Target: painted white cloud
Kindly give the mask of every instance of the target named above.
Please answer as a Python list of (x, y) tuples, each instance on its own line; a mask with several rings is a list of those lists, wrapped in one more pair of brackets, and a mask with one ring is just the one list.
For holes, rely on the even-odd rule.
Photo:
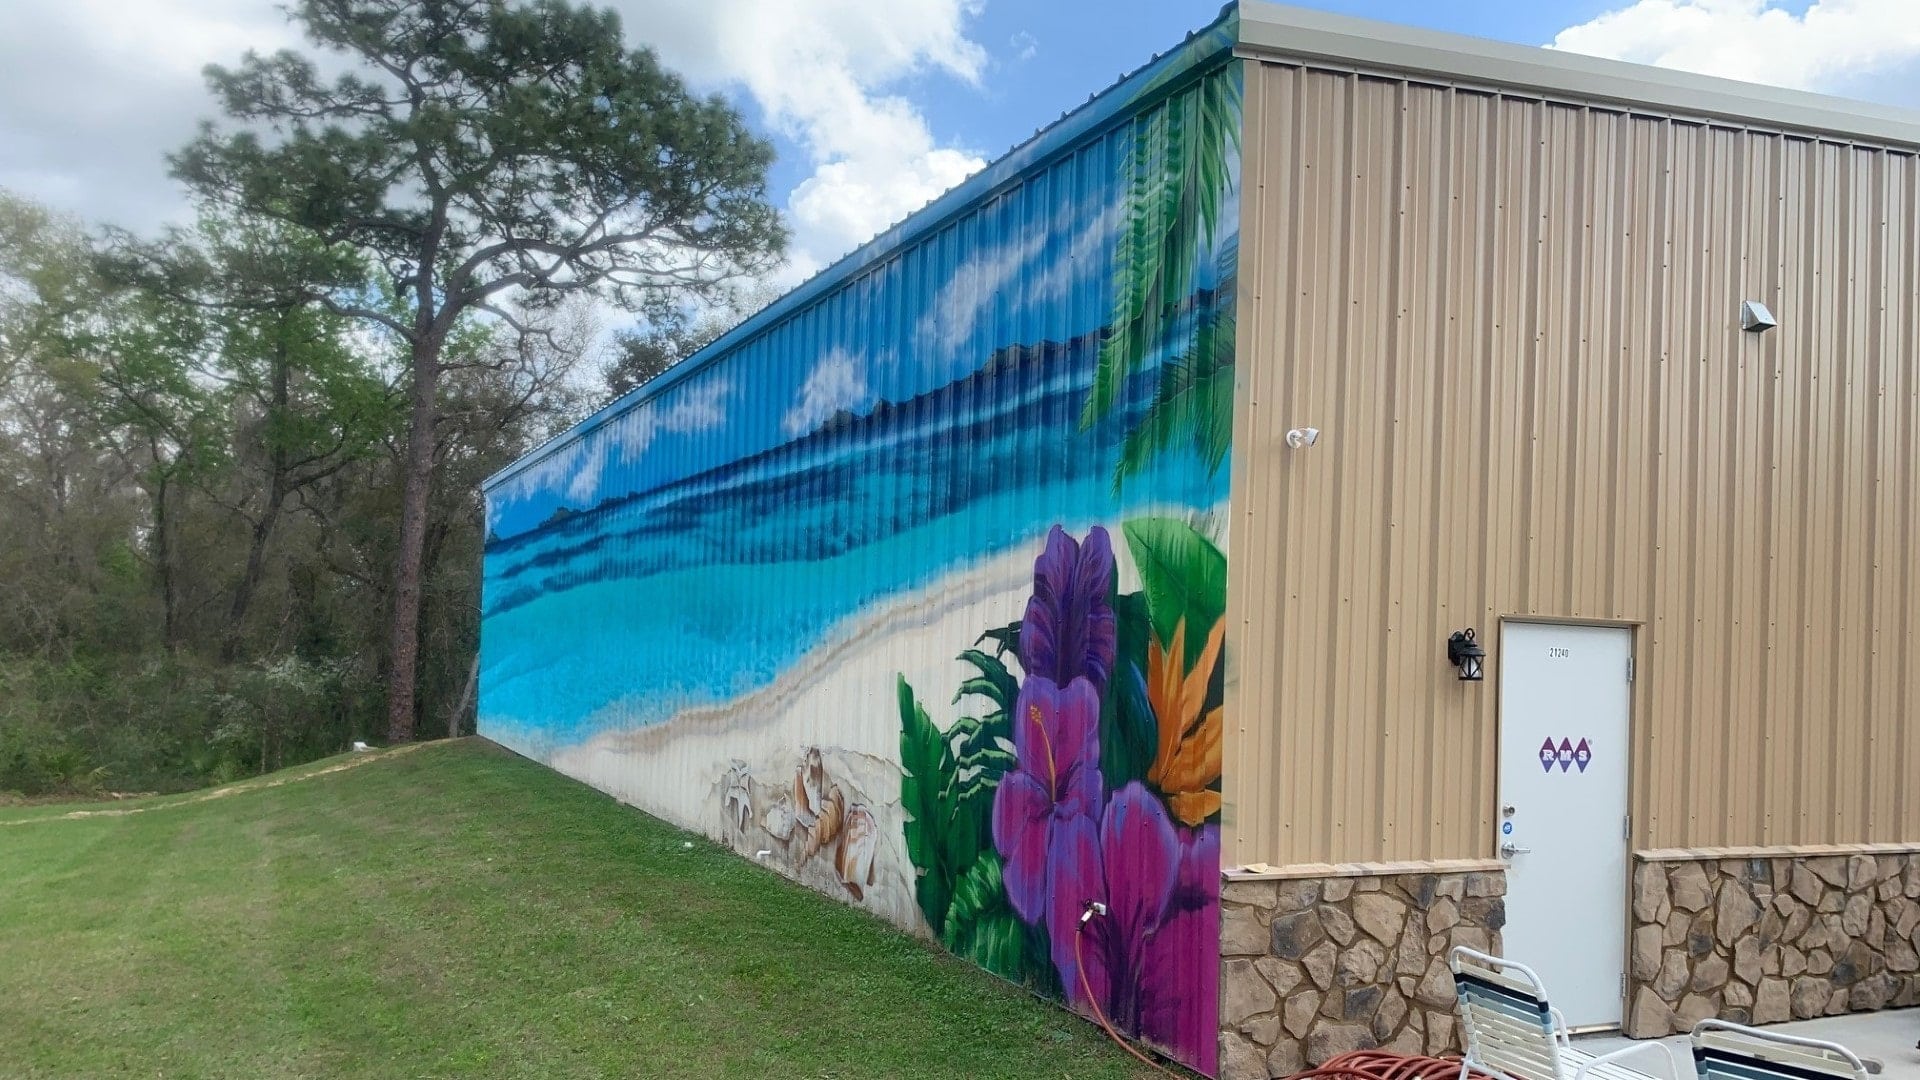
[[(1107, 269), (1107, 247), (1125, 216), (1125, 200), (1117, 199), (1096, 214), (1091, 222), (1075, 231), (1064, 258), (1046, 267), (1032, 277), (1029, 292), (1030, 301), (1036, 303), (1057, 300), (1065, 296), (1072, 287)], [(1227, 206), (1237, 206), (1237, 200), (1227, 200)]]
[(922, 315), (916, 326), (917, 338), (951, 355), (964, 348), (971, 339), (981, 317), (1004, 289), (1015, 287), (1020, 275), (1046, 247), (1046, 233), (1036, 232), (972, 253), (958, 265), (936, 296), (932, 307)]
[(797, 437), (816, 429), (836, 412), (856, 410), (868, 404), (871, 397), (862, 360), (843, 348), (836, 347), (823, 358), (809, 374), (794, 401), (783, 417), (782, 426), (787, 435)]
[(512, 504), (555, 490), (565, 492), (564, 503), (574, 507), (589, 507), (602, 499), (601, 485), (608, 463), (629, 464), (639, 460), (662, 432), (683, 434), (717, 427), (726, 421), (725, 404), (733, 389), (730, 379), (701, 377), (632, 408), (582, 438), (567, 443), (491, 491), (488, 503), (490, 519), (497, 521), (497, 514)]
[(1847, 92), (1898, 101), (1892, 79), (1920, 59), (1920, 14), (1913, 0), (1814, 0), (1798, 15), (1769, 0), (1640, 0), (1558, 33), (1553, 48), (1792, 88), (1830, 91), (1844, 88)]

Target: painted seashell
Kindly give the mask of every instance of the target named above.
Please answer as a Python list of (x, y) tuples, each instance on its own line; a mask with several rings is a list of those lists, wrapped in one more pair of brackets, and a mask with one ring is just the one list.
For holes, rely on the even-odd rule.
[(840, 834), (844, 823), (846, 804), (839, 788), (835, 786), (828, 793), (818, 810), (816, 822), (806, 833), (806, 840), (799, 860), (802, 865), (819, 852), (828, 848)]
[(873, 884), (875, 879), (874, 861), (879, 830), (876, 818), (867, 807), (856, 803), (847, 813), (835, 858), (836, 868), (843, 884), (856, 901), (863, 899), (865, 889)]
[(787, 841), (793, 834), (796, 823), (791, 796), (783, 796), (780, 800), (768, 808), (764, 820), (766, 829), (776, 840)]
[(722, 797), (723, 811), (736, 830), (744, 831), (752, 815), (750, 788), (751, 781), (747, 763), (735, 759), (722, 780)]
[(812, 829), (819, 814), (828, 789), (828, 783), (822, 756), (816, 747), (806, 749), (796, 773), (794, 784), (794, 810), (796, 819), (803, 827)]

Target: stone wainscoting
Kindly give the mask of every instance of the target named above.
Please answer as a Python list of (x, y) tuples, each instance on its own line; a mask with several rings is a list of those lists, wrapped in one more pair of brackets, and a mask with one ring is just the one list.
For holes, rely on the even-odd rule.
[(1497, 953), (1504, 916), (1505, 877), (1500, 862), (1473, 860), (1436, 863), (1348, 864), (1228, 871), (1223, 888), (1220, 1077), (1227, 1080), (1286, 1076), (1349, 1050), (1375, 1047), (1429, 1055), (1458, 1052), (1453, 985), (1445, 956), (1457, 944)]
[(1630, 991), (1625, 1033), (1642, 1039), (1684, 1030), (1706, 1016), (1762, 1024), (1920, 1003), (1920, 852), (1910, 845), (1869, 845), (1850, 847), (1703, 849), (1636, 852), (1633, 877)]

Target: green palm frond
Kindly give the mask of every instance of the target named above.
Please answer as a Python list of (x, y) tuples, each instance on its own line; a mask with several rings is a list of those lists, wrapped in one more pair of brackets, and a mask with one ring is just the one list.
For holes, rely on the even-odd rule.
[[(1114, 410), (1127, 379), (1179, 323), (1180, 305), (1194, 288), (1198, 258), (1218, 228), (1223, 201), (1233, 192), (1231, 160), (1238, 154), (1241, 89), (1238, 69), (1230, 67), (1209, 75), (1138, 121), (1122, 169), (1127, 181), (1126, 219), (1117, 238), (1114, 259), (1115, 302), (1109, 330), (1100, 347), (1094, 381), (1081, 417), (1082, 426), (1090, 426)], [(1165, 440), (1154, 436), (1142, 440), (1136, 435), (1128, 443), (1155, 446)], [(1123, 465), (1115, 479), (1139, 468)]]
[(1231, 448), (1233, 388), (1234, 316), (1230, 306), (1204, 317), (1189, 351), (1162, 364), (1156, 395), (1138, 424), (1127, 435), (1112, 479), (1116, 494), (1125, 478), (1144, 470), (1157, 454), (1181, 444), (1189, 445), (1211, 474), (1223, 464)]

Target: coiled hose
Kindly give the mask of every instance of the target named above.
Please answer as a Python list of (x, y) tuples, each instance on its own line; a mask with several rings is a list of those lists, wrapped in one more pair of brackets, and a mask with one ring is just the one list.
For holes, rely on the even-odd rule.
[[(1290, 1080), (1416, 1080), (1455, 1080), (1462, 1075), (1462, 1064), (1459, 1058), (1442, 1058), (1402, 1054), (1383, 1050), (1357, 1050), (1335, 1056), (1316, 1068), (1295, 1074)], [(1483, 1073), (1471, 1069), (1467, 1074), (1470, 1080), (1493, 1080)]]

